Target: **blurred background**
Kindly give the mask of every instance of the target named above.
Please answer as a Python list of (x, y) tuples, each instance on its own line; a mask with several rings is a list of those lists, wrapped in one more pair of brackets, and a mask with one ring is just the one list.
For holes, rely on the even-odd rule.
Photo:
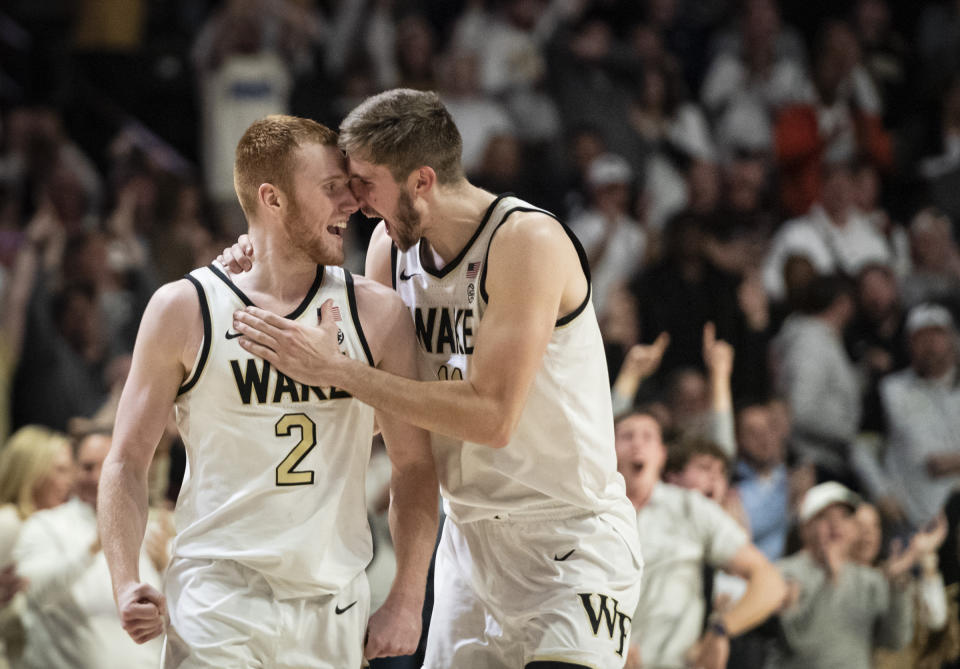
[[(142, 310), (156, 287), (210, 261), (246, 228), (232, 185), (233, 148), (246, 126), (270, 112), (308, 116), (335, 128), (350, 109), (370, 94), (398, 86), (437, 90), (464, 137), (463, 165), (470, 180), (494, 192), (511, 192), (557, 214), (579, 236), (589, 256), (615, 406), (620, 412), (640, 408), (656, 416), (668, 441), (698, 431), (729, 440), (730, 467), (790, 467), (790, 500), (815, 481), (840, 480), (878, 504), (886, 532), (921, 528), (947, 504), (960, 478), (960, 393), (956, 386), (956, 320), (960, 310), (960, 3), (863, 0), (4, 0), (0, 22), (0, 439), (29, 424), (75, 435), (111, 425)], [(157, 506), (175, 501), (185, 459), (173, 427), (160, 452), (153, 488)], [(360, 272), (372, 223), (357, 215), (349, 230), (347, 266)], [(383, 513), (387, 469), (371, 495), (371, 512)], [(763, 406), (764, 422), (758, 435), (742, 410)], [(947, 550), (956, 564), (956, 525), (952, 518)], [(937, 412), (898, 411), (935, 403)], [(783, 555), (782, 536), (767, 557)]]
[[(38, 347), (59, 334), (78, 352), (90, 386), (66, 388), (62, 377), (17, 374), (12, 410), (0, 412), (0, 432), (33, 421), (63, 429), (70, 417), (92, 415), (122, 371), (144, 302), (155, 287), (206, 261), (245, 228), (230, 174), (235, 143), (250, 121), (273, 111), (309, 116), (333, 127), (363, 97), (395, 85), (436, 90), (442, 95), (464, 135), (464, 165), (471, 180), (496, 192), (510, 191), (554, 212), (575, 229), (590, 254), (596, 285), (594, 296), (609, 344), (611, 379), (629, 347), (668, 330), (672, 338), (655, 380), (662, 383), (678, 367), (705, 369), (700, 353), (701, 328), (709, 320), (739, 351), (733, 377), (735, 396), (760, 396), (771, 390), (766, 347), (811, 277), (838, 271), (854, 281), (868, 263), (895, 283), (895, 297), (903, 308), (934, 298), (957, 310), (959, 267), (952, 238), (960, 209), (960, 3), (833, 2), (782, 0), (360, 0), (348, 1), (272, 0), (9, 0), (0, 13), (0, 269), (9, 372), (32, 365)], [(29, 245), (42, 252), (44, 286), (14, 286), (19, 252)], [(56, 306), (39, 341), (33, 336), (30, 297), (42, 287)], [(852, 342), (849, 353), (873, 372), (889, 371), (906, 357), (878, 360), (862, 342)], [(370, 224), (352, 225), (347, 266), (360, 269)]]

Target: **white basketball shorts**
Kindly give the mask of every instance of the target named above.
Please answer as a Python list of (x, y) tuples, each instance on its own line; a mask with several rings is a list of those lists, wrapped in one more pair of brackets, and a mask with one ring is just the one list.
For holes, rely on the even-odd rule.
[(447, 517), (436, 557), (434, 605), (423, 669), (519, 669), (534, 661), (559, 661), (600, 669), (623, 668), (629, 646), (632, 617), (638, 603), (642, 566), (636, 530), (616, 515), (588, 515), (556, 519), (495, 519), (459, 524)]
[(364, 665), (363, 650), (364, 636), (369, 615), (369, 590), (365, 574), (361, 573), (336, 595), (277, 600), (265, 579), (256, 571), (229, 560), (175, 559), (168, 569), (164, 586), (171, 620), (164, 643), (163, 669), (226, 668), (246, 669), (255, 667), (339, 669), (358, 669)]

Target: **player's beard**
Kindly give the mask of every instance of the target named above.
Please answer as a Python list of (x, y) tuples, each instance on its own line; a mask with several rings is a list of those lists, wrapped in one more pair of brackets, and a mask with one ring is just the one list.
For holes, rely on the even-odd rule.
[(295, 195), (289, 201), (289, 210), (283, 219), (283, 226), (291, 243), (306, 255), (312, 262), (322, 265), (342, 265), (344, 258), (342, 246), (338, 248), (325, 242), (323, 238), (323, 230), (318, 230), (318, 225), (312, 225), (305, 220), (300, 206)]
[(407, 250), (421, 240), (421, 217), (418, 211), (414, 208), (411, 196), (401, 188), (397, 203), (396, 219), (392, 226), (395, 233), (395, 242), (401, 251)]

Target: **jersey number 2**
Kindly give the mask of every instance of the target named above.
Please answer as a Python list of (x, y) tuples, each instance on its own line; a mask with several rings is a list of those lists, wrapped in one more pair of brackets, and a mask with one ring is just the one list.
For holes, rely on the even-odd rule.
[(276, 468), (276, 486), (311, 485), (314, 481), (314, 471), (297, 471), (296, 468), (316, 444), (316, 427), (314, 422), (303, 413), (284, 414), (276, 424), (275, 432), (277, 437), (289, 437), (294, 429), (299, 429), (300, 435), (300, 440)]

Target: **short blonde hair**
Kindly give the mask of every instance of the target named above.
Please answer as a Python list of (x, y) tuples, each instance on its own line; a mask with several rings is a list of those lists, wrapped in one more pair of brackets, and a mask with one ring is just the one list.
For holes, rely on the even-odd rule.
[(464, 178), (461, 161), (462, 138), (452, 117), (436, 92), (407, 89), (392, 89), (368, 98), (348, 114), (340, 126), (340, 147), (348, 154), (388, 168), (397, 183), (402, 183), (412, 171), (423, 166), (429, 166), (435, 171), (439, 184), (450, 185)]
[(34, 489), (50, 472), (54, 461), (61, 449), (70, 447), (70, 441), (67, 436), (48, 428), (36, 425), (28, 425), (17, 430), (7, 441), (0, 452), (0, 504), (13, 504), (23, 519), (35, 512)]
[(248, 217), (255, 211), (260, 184), (270, 183), (288, 193), (292, 193), (292, 176), (294, 169), (294, 152), (302, 146), (312, 144), (336, 147), (338, 138), (336, 132), (325, 126), (310, 119), (286, 115), (270, 115), (251, 124), (240, 139), (236, 149), (234, 168), (234, 185), (242, 208)]

